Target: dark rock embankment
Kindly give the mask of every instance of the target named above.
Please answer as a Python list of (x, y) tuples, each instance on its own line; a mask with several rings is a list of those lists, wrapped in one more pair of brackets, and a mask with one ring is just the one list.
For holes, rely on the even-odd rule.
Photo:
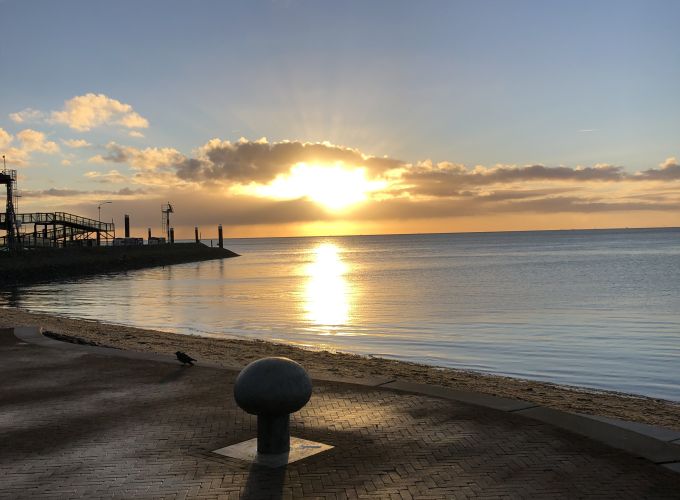
[(87, 275), (116, 272), (176, 264), (233, 257), (239, 255), (226, 249), (208, 247), (202, 244), (190, 243), (177, 243), (170, 245), (104, 247), (47, 249), (29, 250), (17, 253), (0, 252), (0, 286), (51, 281)]

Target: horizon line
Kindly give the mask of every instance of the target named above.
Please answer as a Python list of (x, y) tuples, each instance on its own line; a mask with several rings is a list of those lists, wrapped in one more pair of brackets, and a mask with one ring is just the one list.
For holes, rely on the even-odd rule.
[[(411, 233), (377, 233), (373, 234), (365, 233), (334, 235), (311, 235), (289, 236), (263, 236), (241, 237), (224, 237), (225, 240), (246, 239), (264, 239), (309, 238), (334, 238), (376, 236), (416, 236), (439, 235), (485, 234), (516, 233), (551, 232), (586, 231), (622, 231), (631, 230), (635, 231), (648, 230), (680, 230), (680, 226), (643, 226), (641, 227), (619, 227), (595, 228), (546, 229), (524, 230), (473, 231), (435, 232)], [(183, 239), (177, 241), (196, 241), (192, 238)], [(201, 238), (201, 241), (215, 239), (217, 238)]]

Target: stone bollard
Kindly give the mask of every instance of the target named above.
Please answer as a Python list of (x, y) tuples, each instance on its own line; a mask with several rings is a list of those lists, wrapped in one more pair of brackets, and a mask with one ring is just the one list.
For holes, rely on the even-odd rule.
[(290, 449), (290, 439), (289, 426), (290, 414), (300, 410), (309, 401), (312, 391), (311, 379), (301, 365), (290, 359), (281, 357), (269, 357), (252, 362), (241, 371), (236, 380), (234, 388), (234, 396), (238, 405), (249, 414), (257, 415), (257, 453), (274, 454), (289, 453)]

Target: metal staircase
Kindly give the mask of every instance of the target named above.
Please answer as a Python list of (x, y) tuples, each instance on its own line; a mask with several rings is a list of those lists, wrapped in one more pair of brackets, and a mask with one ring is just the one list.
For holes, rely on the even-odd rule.
[(6, 232), (3, 245), (11, 249), (17, 249), (19, 245), (17, 240), (20, 230), (20, 226), (16, 218), (16, 208), (18, 204), (17, 177), (17, 170), (8, 170), (6, 167), (4, 154), (3, 156), (3, 169), (0, 173), (0, 185), (5, 184), (7, 193), (6, 202), (6, 210), (4, 215), (4, 219), (0, 219), (0, 229), (4, 229)]
[[(64, 212), (41, 212), (39, 213), (22, 213), (13, 215), (17, 228), (15, 239), (15, 244), (23, 248), (48, 247), (61, 247), (86, 243), (99, 245), (109, 243), (115, 236), (115, 225)], [(6, 213), (0, 213), (0, 229), (5, 229), (13, 218)], [(10, 246), (9, 230), (6, 237), (0, 237), (0, 246)]]
[(3, 168), (0, 172), (0, 185), (6, 185), (6, 205), (5, 212), (0, 214), (0, 229), (5, 231), (5, 236), (0, 236), (0, 249), (15, 251), (26, 248), (47, 247), (62, 247), (72, 245), (85, 245), (89, 246), (107, 244), (115, 238), (115, 225), (68, 213), (60, 212), (17, 213), (18, 202), (17, 179), (17, 170), (7, 170), (3, 154)]

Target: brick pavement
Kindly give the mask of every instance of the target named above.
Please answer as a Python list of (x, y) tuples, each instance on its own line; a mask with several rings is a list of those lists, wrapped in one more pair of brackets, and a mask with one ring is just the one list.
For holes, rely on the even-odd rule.
[(317, 382), (311, 402), (291, 420), (292, 435), (335, 445), (332, 450), (274, 471), (211, 454), (211, 450), (255, 437), (256, 420), (236, 407), (231, 394), (236, 372), (198, 366), (190, 368), (154, 361), (124, 359), (22, 343), (8, 331), (0, 331), (0, 381), (0, 498), (419, 498), (680, 498), (680, 475), (589, 440), (524, 417), (456, 402), (365, 387)]

